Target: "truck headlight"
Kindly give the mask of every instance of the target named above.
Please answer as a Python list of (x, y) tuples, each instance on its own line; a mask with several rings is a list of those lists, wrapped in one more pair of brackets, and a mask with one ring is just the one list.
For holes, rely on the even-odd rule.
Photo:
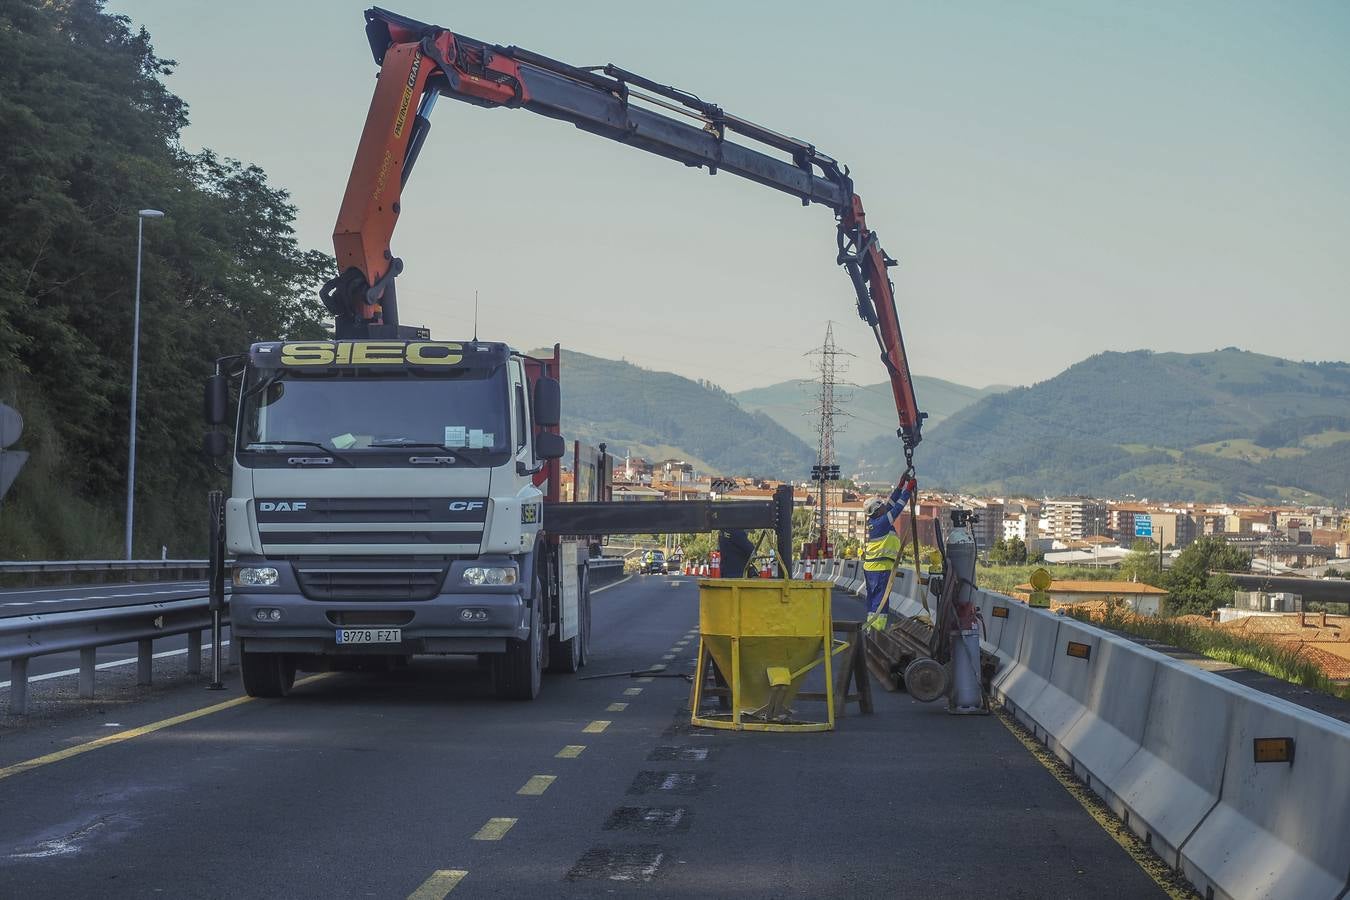
[(513, 567), (468, 567), (463, 572), (462, 578), (465, 583), (477, 586), (488, 585), (508, 585), (515, 584), (517, 580), (517, 570)]
[(271, 586), (277, 583), (279, 575), (278, 570), (273, 567), (240, 567), (234, 569), (233, 581), (236, 586)]

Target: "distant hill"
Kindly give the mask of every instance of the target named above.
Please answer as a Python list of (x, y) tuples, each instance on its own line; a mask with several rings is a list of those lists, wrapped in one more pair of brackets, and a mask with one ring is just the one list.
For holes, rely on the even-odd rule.
[[(1350, 489), (1350, 365), (1342, 362), (1301, 363), (1229, 348), (1208, 353), (1109, 352), (1088, 358), (1047, 381), (984, 398), (964, 408), (928, 432), (917, 456), (927, 485), (990, 493), (1124, 495), (1203, 500), (1343, 500)], [(898, 448), (892, 440), (873, 442), (863, 449), (864, 466), (881, 478), (894, 477), (900, 466)]]
[(593, 445), (605, 440), (610, 452), (621, 457), (627, 452), (656, 461), (672, 457), (685, 459), (704, 472), (786, 478), (805, 478), (815, 457), (812, 449), (765, 414), (744, 410), (731, 395), (711, 383), (694, 381), (671, 373), (648, 370), (632, 364), (565, 350), (562, 363), (563, 433), (568, 440), (578, 439)]
[[(836, 436), (837, 455), (846, 469), (873, 440), (885, 436), (894, 442), (896, 413), (889, 382), (838, 388), (839, 406), (849, 416), (837, 422), (845, 429)], [(815, 407), (818, 382), (809, 380), (795, 380), (738, 392), (732, 395), (745, 409), (764, 413), (812, 447), (817, 443), (817, 420), (810, 414)], [(929, 376), (915, 376), (915, 393), (921, 410), (930, 414), (926, 424), (930, 427), (986, 396), (1010, 389), (1002, 385), (974, 388)]]

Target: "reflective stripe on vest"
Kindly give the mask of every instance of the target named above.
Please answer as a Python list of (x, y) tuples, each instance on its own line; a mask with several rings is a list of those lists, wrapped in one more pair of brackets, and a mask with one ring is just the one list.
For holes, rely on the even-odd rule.
[(893, 530), (889, 530), (881, 538), (869, 539), (865, 545), (863, 555), (863, 568), (867, 571), (888, 571), (895, 563), (898, 558), (902, 545), (898, 534)]

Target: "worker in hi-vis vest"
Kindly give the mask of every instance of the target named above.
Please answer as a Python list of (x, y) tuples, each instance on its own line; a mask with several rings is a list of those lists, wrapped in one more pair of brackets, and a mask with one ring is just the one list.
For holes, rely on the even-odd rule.
[(868, 500), (863, 509), (867, 518), (867, 537), (862, 556), (867, 595), (868, 625), (879, 630), (885, 617), (872, 615), (879, 610), (891, 573), (900, 555), (901, 541), (893, 523), (913, 496), (917, 484), (912, 476), (905, 475), (887, 500), (879, 497)]

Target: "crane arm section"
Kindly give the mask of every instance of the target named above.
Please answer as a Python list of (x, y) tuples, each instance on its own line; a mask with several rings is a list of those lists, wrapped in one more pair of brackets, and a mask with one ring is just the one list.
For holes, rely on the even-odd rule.
[(430, 129), (430, 113), (440, 95), (486, 107), (522, 108), (710, 173), (727, 172), (833, 210), (838, 220), (839, 261), (853, 280), (860, 315), (873, 329), (892, 384), (901, 435), (908, 455), (919, 441), (923, 414), (918, 412), (887, 267), (893, 264), (867, 226), (860, 201), (845, 167), (808, 144), (739, 118), (691, 94), (615, 67), (580, 68), (516, 47), (494, 45), (377, 8), (366, 10), (366, 31), (374, 58), (381, 68), (333, 236), (340, 274), (325, 286), (320, 296), (334, 315), (339, 338), (367, 335), (373, 326), (398, 326), (394, 281), (403, 265), (391, 251), (391, 238), (401, 210), (401, 193)]

